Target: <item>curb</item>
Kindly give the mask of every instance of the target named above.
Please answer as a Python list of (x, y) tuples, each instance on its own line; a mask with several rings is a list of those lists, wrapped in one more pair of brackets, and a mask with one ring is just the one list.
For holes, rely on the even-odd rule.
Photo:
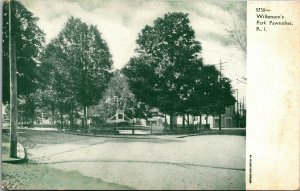
[(78, 133), (62, 132), (56, 132), (58, 133), (62, 133), (66, 134), (82, 136), (94, 137), (98, 137), (115, 138), (123, 138), (140, 139), (156, 139), (156, 137), (149, 135), (140, 135), (136, 134), (132, 135), (128, 134), (129, 135), (100, 135), (102, 134), (94, 135), (90, 134)]
[(6, 160), (3, 160), (2, 158), (2, 162), (4, 163), (15, 164), (19, 164), (24, 163), (28, 161), (27, 155), (27, 151), (26, 150), (21, 143), (18, 143), (17, 148), (17, 152), (18, 158), (10, 158)]

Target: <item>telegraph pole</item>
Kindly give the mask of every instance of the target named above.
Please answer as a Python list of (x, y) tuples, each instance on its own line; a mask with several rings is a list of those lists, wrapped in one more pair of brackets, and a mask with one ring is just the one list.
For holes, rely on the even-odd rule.
[[(219, 80), (221, 83), (222, 73), (222, 63), (220, 58), (220, 64), (219, 65), (220, 69), (219, 67), (220, 71), (220, 76)], [(219, 129), (221, 132), (221, 117), (222, 117), (220, 112), (219, 115)]]
[(17, 106), (17, 76), (16, 71), (17, 73), (16, 66), (16, 60), (15, 33), (12, 29), (12, 25), (14, 14), (14, 7), (12, 7), (12, 1), (10, 1), (9, 4), (9, 51), (10, 71), (10, 157), (13, 158), (17, 158), (17, 111), (18, 113)]
[[(228, 63), (226, 62), (222, 62), (220, 58), (219, 68), (220, 72), (220, 76), (219, 81), (221, 82), (222, 76), (222, 72), (223, 66), (222, 68), (223, 64)], [(219, 117), (219, 130), (221, 130), (221, 117), (222, 117), (220, 112)]]
[(238, 89), (236, 89), (237, 91), (237, 100), (236, 98), (237, 102), (237, 109), (236, 122), (237, 127), (239, 127), (239, 107), (238, 94)]
[(244, 95), (243, 97), (243, 113), (245, 110), (245, 106), (244, 99)]
[[(221, 58), (220, 61), (219, 65), (220, 75), (220, 81), (222, 77), (222, 71), (224, 68), (223, 69), (223, 64), (227, 63), (229, 62), (222, 62)], [(226, 68), (226, 65), (225, 66)]]
[(240, 111), (240, 115), (242, 116), (243, 115), (242, 110), (242, 101), (240, 101), (240, 109), (239, 107)]
[(245, 109), (244, 96), (243, 97), (242, 107), (242, 111), (243, 119), (242, 117), (243, 123), (243, 128), (247, 127), (246, 126), (246, 113)]

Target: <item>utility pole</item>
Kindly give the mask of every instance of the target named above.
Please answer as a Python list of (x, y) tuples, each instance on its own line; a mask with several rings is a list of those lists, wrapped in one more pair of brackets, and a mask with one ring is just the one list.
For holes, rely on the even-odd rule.
[(236, 124), (238, 128), (239, 126), (239, 107), (238, 94), (238, 89), (236, 89), (237, 93), (237, 100), (236, 98), (237, 102), (237, 107), (236, 120)]
[(219, 69), (220, 73), (219, 78), (220, 82), (222, 77), (223, 64), (228, 62), (222, 62), (220, 58)]
[(245, 110), (245, 109), (244, 96), (243, 97), (243, 114)]
[(134, 125), (134, 108), (132, 106), (132, 134), (136, 133), (135, 132)]
[(242, 116), (243, 115), (242, 110), (242, 102), (240, 100), (240, 115)]
[(220, 58), (219, 68), (220, 72), (220, 80), (221, 82), (222, 74), (222, 65), (224, 63), (222, 63)]
[[(229, 62), (222, 62), (221, 58), (220, 60), (219, 66), (220, 76), (220, 81), (222, 77), (222, 71), (224, 68), (224, 65), (222, 65)], [(225, 66), (226, 67), (226, 64)], [(225, 69), (226, 69), (226, 68), (225, 68)]]
[(15, 33), (12, 29), (12, 25), (14, 13), (14, 7), (12, 7), (12, 1), (10, 1), (9, 4), (9, 51), (10, 71), (10, 157), (13, 158), (17, 158), (17, 111), (18, 113), (17, 106), (17, 79), (16, 60)]
[[(223, 66), (222, 68), (223, 64), (228, 63), (226, 62), (222, 62), (220, 58), (219, 68), (220, 70), (220, 76), (219, 81), (221, 82), (222, 76), (222, 72)], [(220, 112), (219, 117), (219, 130), (221, 130), (221, 117), (222, 117)]]
[(243, 128), (247, 127), (246, 126), (246, 114), (244, 101), (244, 97), (243, 95), (242, 107), (242, 111), (243, 119), (242, 117), (243, 123)]

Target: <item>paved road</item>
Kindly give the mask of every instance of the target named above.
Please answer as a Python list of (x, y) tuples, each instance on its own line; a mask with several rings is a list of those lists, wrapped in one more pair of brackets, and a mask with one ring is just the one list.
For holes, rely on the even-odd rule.
[(197, 136), (181, 138), (174, 136), (140, 136), (119, 138), (91, 137), (71, 135), (54, 132), (26, 131), (20, 135), (20, 139), (28, 149), (29, 157), (32, 162), (43, 163), (49, 166), (66, 172), (73, 171), (78, 172), (87, 177), (97, 178), (110, 183), (127, 186), (136, 189), (236, 189), (240, 190), (245, 188), (245, 137), (240, 136), (218, 135)]

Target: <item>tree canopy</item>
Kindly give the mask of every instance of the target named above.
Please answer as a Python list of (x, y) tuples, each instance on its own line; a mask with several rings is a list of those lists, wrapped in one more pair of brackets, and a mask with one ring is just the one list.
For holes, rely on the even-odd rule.
[(92, 25), (89, 26), (83, 22), (78, 18), (70, 17), (57, 38), (53, 39), (48, 45), (43, 56), (43, 66), (45, 70), (44, 73), (50, 74), (50, 80), (46, 79), (43, 83), (49, 84), (47, 88), (51, 90), (52, 96), (54, 96), (58, 106), (65, 104), (72, 106), (73, 107), (68, 107), (64, 106), (64, 108), (69, 108), (71, 109), (77, 106), (87, 107), (98, 103), (102, 96), (104, 91), (106, 88), (111, 76), (112, 62), (111, 55), (108, 47), (106, 43), (102, 38), (101, 35), (96, 26)]
[(233, 93), (230, 80), (221, 76), (219, 71), (212, 65), (204, 65), (200, 54), (202, 50), (201, 43), (196, 40), (195, 33), (190, 24), (187, 14), (181, 13), (168, 13), (161, 18), (157, 18), (154, 22), (153, 26), (146, 25), (139, 35), (137, 41), (136, 56), (132, 57), (123, 70), (128, 79), (129, 86), (137, 99), (170, 115), (187, 114), (197, 115), (202, 113), (209, 114), (220, 114), (224, 112), (226, 107), (234, 104), (235, 100), (232, 94)]
[(111, 79), (105, 92), (97, 108), (98, 108), (98, 112), (102, 114), (103, 118), (105, 118), (110, 117), (114, 115), (117, 109), (122, 109), (128, 117), (133, 118), (131, 117), (147, 118), (149, 115), (149, 107), (142, 103), (137, 101), (134, 95), (129, 88), (126, 76), (119, 70), (114, 71), (114, 75)]
[(137, 99), (153, 107), (157, 107), (163, 112), (171, 114), (182, 113), (184, 109), (185, 102), (189, 97), (193, 88), (195, 77), (202, 66), (203, 66), (202, 59), (198, 56), (201, 52), (202, 48), (200, 43), (195, 38), (195, 33), (189, 24), (188, 14), (178, 13), (168, 13), (162, 18), (157, 18), (154, 22), (153, 26), (146, 25), (139, 35), (137, 42), (138, 47), (136, 50), (137, 56), (132, 58), (123, 71), (128, 78), (131, 90), (135, 95)]
[[(17, 77), (18, 96), (28, 95), (34, 92), (37, 87), (37, 83), (39, 79), (38, 70), (40, 59), (41, 53), (43, 49), (45, 40), (44, 38), (45, 34), (37, 25), (38, 18), (34, 16), (31, 12), (26, 9), (20, 2), (12, 0), (11, 2), (11, 9), (15, 12), (12, 15), (12, 34), (10, 35), (14, 35), (15, 43), (16, 55)], [(4, 3), (3, 6), (3, 55), (2, 61), (3, 61), (2, 83), (3, 81), (2, 91), (3, 93), (2, 102), (6, 103), (9, 102), (10, 89), (9, 50), (9, 3)]]
[(58, 37), (51, 42), (49, 46), (54, 46), (48, 49), (52, 53), (51, 58), (57, 61), (59, 66), (67, 70), (70, 80), (73, 84), (69, 86), (73, 91), (75, 97), (79, 104), (83, 106), (89, 106), (97, 103), (101, 97), (103, 92), (104, 91), (111, 76), (110, 71), (112, 67), (112, 62), (108, 47), (106, 43), (102, 38), (96, 26), (92, 25), (89, 26), (77, 18), (71, 17), (67, 22), (63, 30), (59, 33)]
[(218, 115), (225, 112), (225, 108), (234, 104), (236, 99), (233, 96), (233, 91), (230, 79), (224, 77), (220, 78), (220, 73), (214, 65), (205, 65), (201, 70), (199, 75), (195, 82), (194, 90), (189, 100), (188, 101), (187, 106), (193, 114), (207, 114)]

